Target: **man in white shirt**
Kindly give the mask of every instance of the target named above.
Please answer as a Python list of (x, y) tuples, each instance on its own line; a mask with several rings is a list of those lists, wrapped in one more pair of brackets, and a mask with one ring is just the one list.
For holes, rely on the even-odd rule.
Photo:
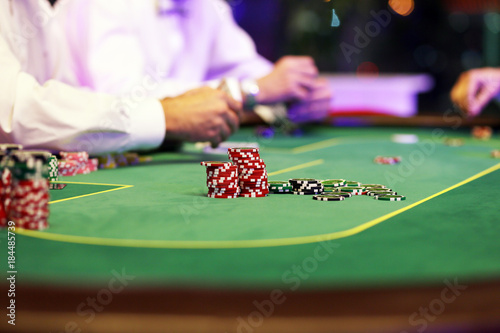
[[(285, 57), (273, 64), (259, 55), (251, 38), (234, 21), (231, 9), (224, 0), (129, 0), (111, 1), (89, 0), (73, 0), (68, 3), (67, 17), (80, 17), (79, 29), (72, 34), (71, 40), (78, 41), (79, 57), (85, 55), (88, 65), (82, 72), (85, 82), (79, 82), (96, 91), (127, 94), (147, 76), (161, 83), (147, 94), (159, 98), (176, 95), (201, 84), (217, 85), (214, 81), (227, 77), (243, 80), (254, 80), (260, 91), (256, 97), (256, 103), (267, 104), (281, 102), (294, 102), (291, 113), (292, 117), (300, 121), (323, 119), (329, 107), (331, 92), (326, 80), (318, 79), (318, 71), (311, 57)], [(85, 41), (85, 49), (80, 49), (81, 41)]]
[[(317, 79), (317, 70), (312, 59), (305, 57), (284, 58), (274, 66), (257, 55), (252, 41), (236, 25), (222, 0), (189, 0), (186, 16), (178, 14), (178, 1), (136, 0), (59, 0), (53, 8), (46, 0), (6, 1), (0, 1), (0, 90), (0, 142), (17, 142), (29, 147), (63, 150), (85, 150), (93, 153), (154, 148), (167, 138), (189, 141), (210, 141), (214, 146), (228, 137), (238, 128), (241, 104), (222, 92), (209, 88), (190, 89), (223, 77), (255, 78), (260, 88), (256, 102), (267, 103), (294, 99), (306, 114), (330, 101), (326, 83)], [(181, 97), (167, 98), (180, 93), (185, 93)]]

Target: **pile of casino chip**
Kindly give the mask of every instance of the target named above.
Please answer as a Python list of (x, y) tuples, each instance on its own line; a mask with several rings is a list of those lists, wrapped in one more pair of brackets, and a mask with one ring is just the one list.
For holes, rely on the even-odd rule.
[(292, 187), (294, 195), (319, 195), (323, 193), (324, 187), (320, 180), (313, 179), (290, 179), (289, 182)]
[(228, 158), (237, 166), (240, 190), (240, 197), (265, 197), (269, 194), (268, 183), (268, 177), (266, 167), (266, 165), (259, 155), (259, 148), (228, 148)]
[(89, 159), (89, 154), (86, 152), (60, 152), (61, 159), (59, 162), (59, 175), (64, 176), (74, 176), (80, 174), (88, 174), (92, 172), (97, 171), (99, 162), (97, 158)]
[(222, 199), (232, 199), (240, 197), (252, 198), (265, 197), (269, 194), (268, 181), (268, 177), (265, 163), (260, 157), (258, 148), (229, 148), (228, 153), (229, 159), (233, 162), (215, 161), (205, 161), (200, 164), (206, 167), (207, 177), (208, 197)]
[(59, 175), (64, 176), (74, 176), (82, 174), (88, 174), (99, 169), (114, 169), (120, 167), (132, 166), (152, 161), (151, 157), (145, 156), (139, 156), (139, 154), (132, 152), (117, 154), (110, 154), (112, 153), (102, 154), (95, 158), (90, 158), (88, 152), (60, 152), (61, 159), (58, 164), (59, 170)]
[(387, 165), (392, 165), (401, 163), (402, 159), (400, 156), (376, 156), (374, 159), (374, 163), (378, 164)]
[(231, 162), (205, 161), (200, 164), (206, 167), (207, 177), (208, 197), (222, 199), (233, 199), (238, 197), (240, 193), (238, 174), (237, 166), (233, 165)]
[(365, 184), (355, 181), (347, 181), (344, 179), (335, 179), (321, 180), (310, 178), (297, 178), (286, 181), (269, 181), (269, 187), (270, 193), (277, 194), (312, 195), (313, 200), (322, 201), (343, 201), (354, 196), (360, 196), (362, 195), (375, 197), (374, 199), (382, 201), (401, 201), (406, 200), (405, 196), (399, 195), (393, 190), (381, 184)]
[(485, 141), (490, 140), (493, 134), (493, 130), (491, 127), (487, 126), (474, 126), (471, 132), (472, 136), (476, 139), (483, 140)]
[(49, 161), (52, 156), (50, 152), (40, 151), (27, 151), (21, 150), (23, 146), (15, 145), (0, 145), (2, 179), (0, 192), (2, 199), (0, 207), (0, 226), (5, 227), (8, 221), (14, 221), (17, 228), (33, 230), (42, 230), (48, 228), (49, 207)]

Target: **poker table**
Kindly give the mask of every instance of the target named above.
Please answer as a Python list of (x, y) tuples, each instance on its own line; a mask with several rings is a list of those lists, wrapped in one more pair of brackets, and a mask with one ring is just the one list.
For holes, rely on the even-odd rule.
[[(256, 137), (252, 129), (242, 129), (229, 140), (236, 142), (257, 142), (271, 180), (287, 180), (291, 178), (344, 179), (389, 186), (408, 199), (398, 202), (380, 201), (368, 196), (357, 196), (338, 202), (319, 202), (310, 197), (288, 194), (272, 194), (264, 198), (213, 199), (206, 197), (206, 171), (199, 161), (227, 159), (227, 155), (205, 153), (199, 145), (185, 144), (181, 152), (154, 154), (150, 163), (63, 178), (66, 188), (51, 191), (50, 228), (44, 231), (16, 231), (16, 327), (17, 331), (86, 332), (154, 332), (161, 326), (176, 332), (302, 332), (306, 331), (391, 332), (477, 327), (494, 331), (500, 326), (500, 161), (489, 156), (492, 149), (500, 149), (499, 135), (488, 141), (473, 140), (468, 131), (439, 127), (416, 127), (338, 128), (319, 126), (305, 129), (300, 137), (277, 134), (271, 138)], [(391, 141), (391, 136), (397, 133), (417, 134), (419, 143), (403, 144)], [(373, 162), (376, 155), (403, 157), (399, 165), (380, 165)], [(464, 138), (464, 146), (452, 147), (442, 144), (446, 137)], [(12, 327), (3, 320), (0, 329), (12, 332)], [(7, 231), (1, 231), (1, 244), (6, 245)]]

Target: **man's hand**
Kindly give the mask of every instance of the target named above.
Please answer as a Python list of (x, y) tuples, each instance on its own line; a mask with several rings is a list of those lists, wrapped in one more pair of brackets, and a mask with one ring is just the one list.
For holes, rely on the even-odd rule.
[(307, 99), (310, 93), (314, 88), (316, 79), (318, 75), (318, 71), (312, 58), (305, 56), (287, 56), (280, 59), (275, 65), (273, 72), (257, 81), (259, 86), (260, 92), (257, 98), (258, 103), (263, 104), (292, 101), (296, 100), (301, 101)]
[(451, 91), (450, 95), (452, 102), (468, 115), (473, 116), (477, 116), (490, 100), (500, 92), (500, 69), (492, 68), (484, 68), (480, 69), (476, 69), (465, 72), (458, 79)]
[(224, 141), (233, 133), (238, 130), (240, 114), (242, 107), (241, 103), (234, 100), (225, 93), (221, 91), (206, 87), (193, 90), (174, 98), (167, 98), (161, 101), (164, 110), (167, 128), (166, 138), (193, 142), (204, 141), (210, 141), (213, 147), (217, 147), (219, 143)]
[(330, 109), (332, 94), (330, 87), (326, 79), (317, 79), (313, 89), (303, 101), (293, 104), (288, 111), (288, 115), (291, 121), (297, 123), (320, 121), (326, 118)]

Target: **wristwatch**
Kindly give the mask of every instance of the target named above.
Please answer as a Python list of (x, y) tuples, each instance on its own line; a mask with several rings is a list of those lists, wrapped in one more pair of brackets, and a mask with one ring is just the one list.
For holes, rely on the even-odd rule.
[(243, 100), (243, 109), (249, 111), (254, 110), (257, 104), (257, 97), (260, 91), (259, 87), (256, 81), (252, 79), (245, 79), (240, 82), (240, 87), (242, 92)]

